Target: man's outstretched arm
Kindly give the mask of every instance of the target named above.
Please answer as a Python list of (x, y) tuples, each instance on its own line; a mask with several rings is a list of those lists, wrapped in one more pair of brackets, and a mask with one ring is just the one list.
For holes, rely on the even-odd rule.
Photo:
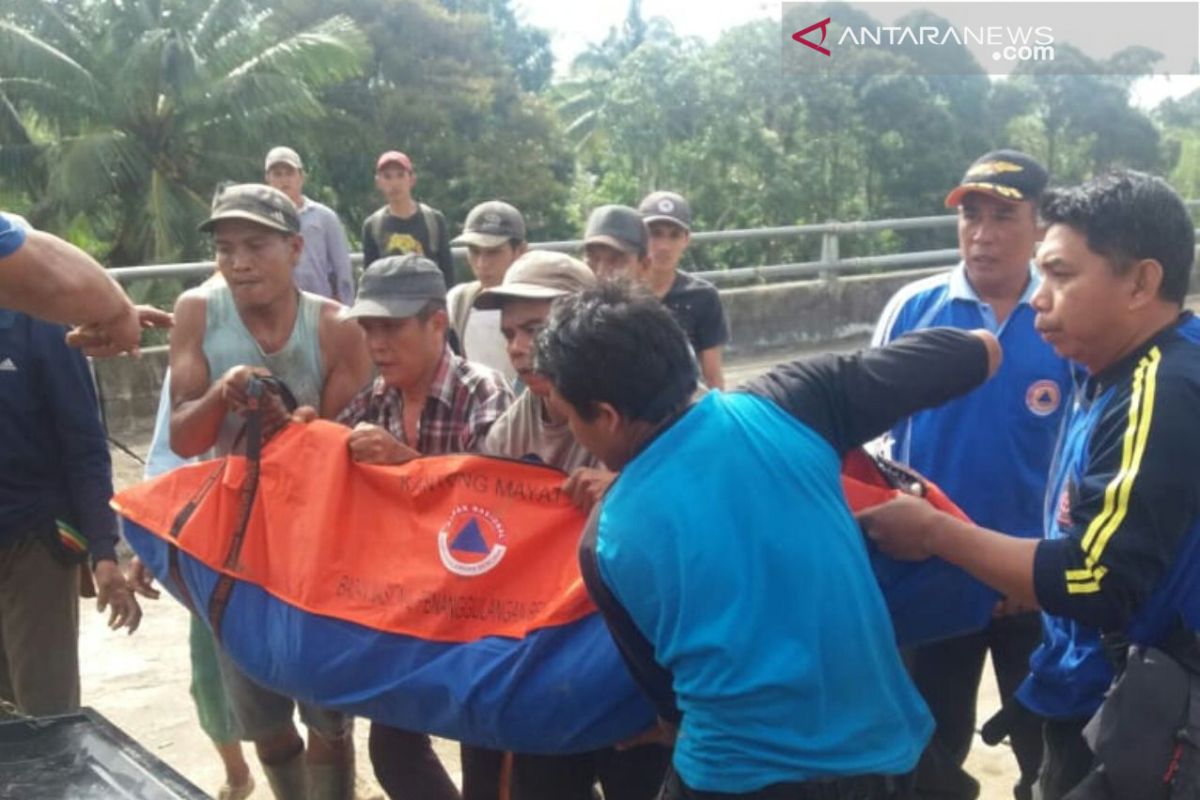
[(0, 306), (20, 311), (55, 322), (96, 328), (115, 348), (124, 351), (136, 349), (142, 329), (137, 310), (121, 288), (97, 262), (79, 248), (54, 236), (38, 231), (28, 231), (23, 233), (24, 241), (7, 255), (0, 257)]
[(875, 348), (848, 355), (830, 354), (800, 359), (780, 365), (735, 390), (766, 397), (824, 437), (840, 455), (884, 433), (900, 420), (920, 410), (935, 407), (968, 392), (985, 382), (998, 368), (1003, 356), (998, 340), (986, 331), (968, 331), (946, 328), (932, 328), (904, 336), (885, 347)]

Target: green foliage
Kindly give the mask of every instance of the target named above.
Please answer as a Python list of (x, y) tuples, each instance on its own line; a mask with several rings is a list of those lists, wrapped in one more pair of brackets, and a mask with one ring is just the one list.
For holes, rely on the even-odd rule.
[[(553, 92), (585, 173), (572, 187), (572, 219), (583, 219), (589, 207), (601, 202), (636, 203), (644, 192), (658, 188), (678, 190), (692, 201), (697, 230), (789, 225), (814, 222), (943, 214), (943, 199), (969, 163), (989, 148), (1020, 147), (1046, 161), (1057, 184), (1077, 181), (1115, 165), (1159, 172), (1171, 166), (1171, 152), (1151, 118), (1130, 104), (1131, 72), (1151, 70), (1159, 54), (1134, 47), (1098, 64), (1067, 45), (1058, 49), (1070, 75), (1051, 74), (1036, 65), (1010, 80), (991, 81), (965, 47), (916, 48), (899, 53), (856, 52), (848, 64), (842, 51), (837, 70), (790, 76), (781, 65), (779, 24), (764, 20), (731, 29), (709, 46), (669, 36), (654, 42), (631, 34), (639, 29), (628, 22), (580, 57)], [(814, 260), (820, 243), (811, 237), (799, 242), (750, 242), (690, 249), (693, 266), (705, 268)], [(841, 243), (841, 256), (955, 246), (951, 231), (900, 231), (888, 235), (845, 237)], [(871, 18), (837, 3), (807, 16), (828, 12), (843, 25), (875, 25)], [(927, 25), (942, 22), (929, 12), (908, 13), (900, 24)], [(828, 36), (836, 42), (842, 28), (833, 23)]]
[[(76, 241), (112, 264), (195, 259), (207, 250), (194, 231), (219, 180), (259, 180), (266, 148), (286, 143), (304, 154), (308, 194), (336, 208), (354, 240), (363, 218), (383, 202), (373, 186), (374, 159), (385, 149), (402, 149), (416, 162), (417, 197), (445, 211), (454, 235), (473, 204), (497, 197), (524, 210), (533, 240), (575, 238), (592, 207), (609, 201), (633, 204), (654, 188), (681, 191), (694, 205), (696, 231), (946, 213), (941, 201), (969, 162), (990, 148), (1019, 147), (1046, 161), (1057, 184), (1077, 181), (1116, 165), (1167, 173), (1191, 197), (1200, 192), (1200, 93), (1164, 104), (1153, 117), (1130, 105), (1131, 75), (1152, 71), (1160, 56), (1147, 48), (1129, 48), (1100, 63), (1059, 44), (1053, 73), (1035, 63), (1008, 80), (990, 80), (966, 48), (951, 46), (859, 55), (858, 73), (788, 74), (781, 63), (779, 23), (765, 18), (730, 29), (711, 43), (679, 36), (665, 19), (644, 17), (639, 0), (630, 0), (624, 18), (555, 77), (548, 32), (523, 23), (511, 0), (10, 0), (0, 12), (0, 204)], [(690, 266), (705, 269), (815, 260), (821, 243), (811, 236), (801, 240), (761, 240), (689, 249)], [(841, 239), (842, 256), (953, 246), (953, 232), (903, 231)], [(843, 24), (875, 25), (868, 16), (836, 3), (823, 7)], [(929, 12), (912, 12), (901, 23), (927, 26), (941, 21)]]
[(283, 35), (274, 35), (268, 14), (253, 14), (240, 0), (213, 0), (205, 5), (177, 0), (133, 0), (123, 3), (94, 3), (83, 0), (24, 0), (0, 25), (0, 88), (9, 114), (4, 123), (8, 135), (0, 149), (0, 167), (5, 177), (19, 183), (34, 200), (30, 221), (41, 227), (66, 231), (80, 215), (87, 215), (90, 237), (107, 243), (106, 260), (117, 265), (195, 258), (204, 250), (194, 227), (204, 217), (213, 188), (222, 179), (255, 177), (264, 145), (324, 114), (317, 91), (359, 73), (366, 42), (347, 17), (330, 17)]
[(383, 202), (373, 183), (375, 157), (384, 150), (400, 149), (412, 157), (418, 177), (415, 196), (445, 212), (454, 236), (471, 206), (487, 199), (503, 199), (516, 205), (526, 216), (532, 237), (542, 238), (566, 235), (564, 205), (575, 165), (550, 104), (523, 88), (543, 80), (538, 71), (549, 64), (548, 38), (533, 31), (517, 45), (497, 46), (497, 18), (505, 30), (517, 25), (506, 0), (477, 0), (439, 3), (434, 0), (288, 0), (279, 7), (289, 26), (301, 26), (334, 11), (350, 15), (367, 35), (372, 54), (363, 76), (331, 88), (324, 93), (325, 119), (287, 139), (312, 162), (311, 179), (328, 190), (323, 196), (339, 211), (352, 238), (357, 239), (362, 220)]

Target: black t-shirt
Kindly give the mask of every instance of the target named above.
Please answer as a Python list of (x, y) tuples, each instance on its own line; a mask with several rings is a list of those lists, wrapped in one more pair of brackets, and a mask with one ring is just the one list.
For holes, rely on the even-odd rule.
[(411, 217), (403, 218), (393, 215), (388, 207), (384, 206), (369, 216), (364, 223), (362, 233), (364, 269), (380, 257), (417, 253), (433, 260), (442, 271), (448, 288), (455, 284), (455, 276), (446, 220), (440, 211), (431, 209), (438, 228), (436, 252), (432, 252), (430, 232), (426, 223), (425, 214), (420, 208)]
[(662, 300), (663, 304), (670, 309), (684, 330), (696, 354), (723, 345), (729, 340), (729, 331), (718, 290), (711, 283), (682, 271), (677, 271), (674, 282)]

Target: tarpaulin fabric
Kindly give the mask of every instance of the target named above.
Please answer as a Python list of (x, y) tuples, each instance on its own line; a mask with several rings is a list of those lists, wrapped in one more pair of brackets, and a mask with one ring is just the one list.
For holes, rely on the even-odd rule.
[[(979, 631), (988, 624), (1000, 595), (958, 567), (938, 558), (915, 562), (896, 560), (884, 554), (868, 539), (869, 556), (892, 620), (898, 644), (909, 647)], [(969, 518), (938, 487), (917, 473), (890, 460), (872, 457), (860, 449), (849, 452), (842, 462), (842, 482), (851, 510), (858, 511), (884, 503), (904, 493), (920, 496), (939, 509), (964, 520)]]
[[(519, 461), (467, 455), (424, 457), (396, 467), (356, 464), (348, 457), (348, 428), (320, 421), (286, 426), (257, 459), (237, 456), (182, 467), (122, 492), (114, 498), (129, 543), (169, 591), (208, 621), (229, 655), (249, 677), (285, 695), (383, 722), (491, 748), (532, 753), (571, 753), (595, 749), (639, 733), (654, 723), (650, 704), (637, 690), (581, 580), (576, 551), (585, 520), (562, 492), (563, 472)], [(984, 626), (992, 603), (979, 604), (980, 585), (944, 562), (900, 563), (872, 551), (872, 558), (902, 646)], [(930, 502), (962, 515), (933, 486), (855, 452), (844, 463), (844, 487), (855, 510), (884, 502), (914, 482)]]
[[(563, 473), (545, 467), (479, 456), (430, 456), (398, 466), (359, 465), (348, 459), (348, 429), (330, 422), (290, 425), (274, 438), (256, 465), (241, 456), (187, 466), (122, 492), (114, 500), (130, 544), (167, 588), (213, 624), (222, 645), (249, 677), (284, 694), (394, 725), (494, 748), (536, 753), (564, 753), (591, 750), (641, 732), (654, 722), (650, 706), (636, 689), (582, 583), (575, 554), (584, 519), (562, 491)], [(257, 489), (243, 532), (237, 532), (250, 467), (258, 468)], [(223, 575), (236, 579), (223, 614), (214, 618), (209, 612)]]

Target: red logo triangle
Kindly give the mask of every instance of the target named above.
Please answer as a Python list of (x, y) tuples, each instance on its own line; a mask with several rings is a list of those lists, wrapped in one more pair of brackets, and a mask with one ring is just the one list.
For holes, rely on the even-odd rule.
[[(827, 18), (796, 32), (792, 36), (793, 40), (806, 46), (828, 57), (831, 57), (831, 51), (822, 46), (827, 36), (827, 28), (831, 21), (831, 18)], [(803, 37), (817, 29), (821, 30), (821, 38), (819, 43), (815, 43)]]

